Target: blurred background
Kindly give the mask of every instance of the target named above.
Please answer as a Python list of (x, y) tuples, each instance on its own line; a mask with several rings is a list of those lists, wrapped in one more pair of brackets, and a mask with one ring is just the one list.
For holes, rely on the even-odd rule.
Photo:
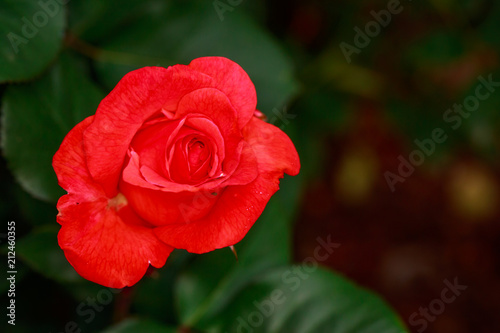
[[(49, 19), (39, 32), (54, 30), (44, 38), (22, 36), (27, 42), (16, 40), (17, 47), (36, 46), (39, 51), (27, 58), (32, 66), (17, 66), (1, 60), (6, 73), (2, 78), (3, 113), (21, 104), (20, 90), (45, 97), (36, 80), (60, 92), (72, 85), (68, 96), (55, 99), (59, 105), (69, 105), (73, 97), (92, 108), (76, 114), (93, 113), (98, 102), (127, 71), (147, 65), (186, 64), (198, 56), (219, 55), (235, 60), (246, 70), (257, 88), (258, 106), (270, 122), (284, 130), (295, 143), (303, 164), (301, 174), (291, 188), (297, 188), (297, 198), (280, 207), (292, 222), (291, 234), (293, 261), (300, 262), (313, 254), (319, 236), (328, 236), (341, 246), (321, 264), (332, 268), (361, 285), (375, 291), (391, 305), (412, 332), (445, 333), (500, 333), (498, 314), (500, 310), (500, 175), (498, 152), (500, 147), (500, 2), (492, 0), (374, 0), (164, 1), (156, 0), (112, 2), (71, 0)], [(8, 126), (2, 113), (2, 139), (5, 158), (1, 162), (1, 221), (16, 221), (18, 239), (31, 235), (35, 228), (43, 233), (32, 242), (34, 250), (55, 242), (46, 240), (43, 231), (54, 227), (56, 211), (52, 199), (61, 194), (49, 165), (36, 164), (23, 165), (14, 150), (23, 150), (27, 144), (21, 136), (40, 127), (27, 119)], [(38, 257), (28, 250), (19, 254), (19, 297), (32, 314), (29, 319), (47, 329), (62, 330), (62, 324), (74, 317), (74, 310), (89, 286), (78, 288), (61, 284), (59, 273), (68, 271), (58, 261), (60, 250), (52, 245), (50, 254)], [(447, 281), (468, 287), (423, 325), (412, 321), (423, 317), (413, 315), (441, 297)], [(16, 30), (20, 37), (23, 13), (18, 17), (2, 16), (2, 36)], [(87, 331), (99, 331), (121, 312), (107, 307)], [(41, 133), (56, 149), (70, 125)], [(47, 174), (46, 179), (34, 184), (25, 179), (34, 169)], [(15, 145), (6, 143), (9, 131), (17, 133)], [(77, 86), (81, 80), (94, 82), (91, 90)], [(60, 75), (45, 78), (49, 66)], [(27, 102), (23, 106), (36, 109), (38, 102)], [(33, 1), (33, 13), (44, 9)], [(44, 269), (52, 261), (54, 272)], [(139, 298), (136, 308), (147, 305)], [(29, 286), (37, 287), (36, 297)], [(36, 193), (37, 199), (26, 193)], [(73, 272), (64, 278), (71, 280)]]

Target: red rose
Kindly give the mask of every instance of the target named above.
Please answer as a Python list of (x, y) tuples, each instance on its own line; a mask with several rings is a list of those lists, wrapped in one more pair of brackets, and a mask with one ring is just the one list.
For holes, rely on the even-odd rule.
[(57, 220), (62, 226), (58, 236), (59, 243), (70, 263), (85, 278), (108, 287), (119, 288), (135, 284), (144, 274), (150, 264), (156, 267), (162, 267), (173, 248), (185, 249), (190, 252), (201, 253), (233, 245), (242, 239), (260, 215), (271, 196), (278, 190), (279, 179), (285, 174), (296, 175), (300, 167), (298, 155), (289, 137), (276, 127), (257, 118), (255, 88), (247, 75), (239, 65), (225, 58), (208, 57), (196, 59), (188, 66), (178, 65), (167, 68), (149, 67), (136, 70), (126, 75), (100, 104), (95, 115), (84, 120), (69, 132), (52, 162), (60, 184), (68, 193), (59, 199)]

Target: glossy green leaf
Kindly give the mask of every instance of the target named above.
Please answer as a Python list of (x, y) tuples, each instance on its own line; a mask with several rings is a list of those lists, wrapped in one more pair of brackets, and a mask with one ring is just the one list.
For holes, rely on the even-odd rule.
[(18, 240), (16, 246), (16, 253), (20, 259), (32, 269), (42, 275), (60, 282), (76, 282), (82, 279), (68, 262), (65, 257), (63, 252), (58, 245), (57, 238), (57, 227), (46, 227), (37, 230)]
[(187, 64), (194, 58), (205, 56), (225, 56), (235, 61), (245, 69), (256, 86), (259, 109), (268, 114), (276, 107), (280, 107), (297, 91), (297, 84), (293, 77), (291, 61), (272, 38), (246, 15), (243, 8), (236, 8), (232, 11), (225, 12), (222, 22), (212, 2), (202, 1), (187, 2), (183, 1), (175, 1), (167, 4), (158, 4), (155, 14), (129, 22), (106, 42), (99, 46), (105, 51), (98, 54), (96, 68), (100, 79), (111, 89), (127, 72), (140, 67), (154, 65), (167, 66), (177, 64)]
[(174, 333), (179, 332), (174, 328), (165, 326), (159, 323), (153, 321), (141, 319), (132, 318), (128, 319), (105, 330), (101, 333), (148, 333)]
[(287, 177), (281, 181), (281, 188), (276, 195), (272, 197), (263, 214), (242, 241), (235, 245), (238, 255), (238, 262), (229, 248), (222, 249), (198, 256), (179, 277), (176, 290), (178, 312), (182, 323), (192, 325), (204, 321), (229, 303), (232, 296), (243, 288), (246, 283), (255, 276), (272, 268), (290, 262), (290, 251), (291, 223), (299, 193), (300, 177)]
[(68, 4), (68, 23), (69, 29), (73, 35), (77, 36), (87, 42), (94, 43), (98, 43), (120, 32), (120, 30), (126, 28), (127, 22), (138, 18), (145, 15), (154, 15), (154, 13), (161, 5), (161, 1), (155, 0), (122, 0), (119, 6), (110, 1), (93, 0), (77, 1), (72, 0)]
[(72, 128), (76, 124), (88, 116), (94, 113), (103, 95), (100, 90), (91, 83), (82, 64), (69, 54), (62, 54), (60, 59), (45, 76), (32, 83), (7, 87), (3, 99), (2, 139), (4, 155), (8, 162), (9, 167), (23, 188), (37, 198), (48, 201), (55, 201), (65, 192), (58, 186), (56, 177), (52, 167), (52, 158), (65, 136)]
[(249, 284), (236, 295), (231, 300), (218, 314), (196, 328), (215, 333), (222, 332), (263, 332), (286, 333), (297, 332), (320, 333), (403, 333), (407, 331), (401, 320), (385, 302), (372, 293), (356, 285), (339, 275), (318, 267), (310, 262), (306, 264), (279, 268), (255, 277)]
[(0, 54), (0, 82), (26, 80), (38, 75), (54, 60), (61, 47), (64, 31), (65, 7), (54, 0), (3, 0), (0, 12)]
[(140, 280), (140, 282), (135, 286), (133, 302), (133, 307), (137, 313), (145, 315), (149, 318), (160, 320), (169, 323), (175, 323), (177, 319), (175, 311), (175, 303), (174, 299), (175, 293), (175, 282), (179, 273), (185, 266), (187, 262), (191, 260), (194, 255), (184, 250), (174, 250), (170, 255), (167, 262), (164, 267), (155, 270)]
[(34, 226), (49, 225), (54, 225), (57, 214), (57, 209), (54, 204), (39, 200), (35, 198), (22, 189), (20, 186), (16, 186), (13, 190), (13, 194), (19, 207), (19, 210), (23, 219), (30, 223), (30, 225)]

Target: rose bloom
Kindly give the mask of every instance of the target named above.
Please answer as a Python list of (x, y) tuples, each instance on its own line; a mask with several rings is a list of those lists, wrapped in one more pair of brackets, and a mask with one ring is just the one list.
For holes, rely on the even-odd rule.
[(202, 253), (233, 245), (241, 240), (259, 217), (270, 198), (279, 189), (279, 180), (284, 174), (295, 175), (299, 172), (300, 164), (297, 152), (289, 137), (276, 127), (259, 119), (260, 112), (256, 110), (256, 94), (254, 86), (248, 76), (240, 66), (228, 59), (220, 57), (206, 57), (193, 60), (188, 66), (176, 65), (168, 68), (146, 67), (128, 73), (99, 105), (96, 114), (87, 118), (78, 124), (68, 133), (53, 159), (53, 165), (60, 185), (69, 193), (59, 198), (57, 222), (62, 226), (58, 235), (58, 241), (68, 260), (78, 273), (88, 280), (113, 288), (131, 286), (140, 280), (150, 265), (158, 268), (163, 266), (174, 247), (194, 253)]

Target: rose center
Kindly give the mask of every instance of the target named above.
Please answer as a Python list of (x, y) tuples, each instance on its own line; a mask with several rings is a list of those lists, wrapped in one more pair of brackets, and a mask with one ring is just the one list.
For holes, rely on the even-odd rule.
[(188, 160), (191, 170), (196, 170), (206, 161), (210, 154), (209, 150), (201, 140), (200, 142), (197, 138), (193, 138), (188, 145)]
[(170, 175), (174, 181), (181, 183), (195, 184), (200, 182), (209, 177), (210, 171), (215, 161), (213, 154), (213, 145), (207, 137), (197, 134), (191, 134), (180, 138), (176, 142), (169, 151), (167, 160)]

